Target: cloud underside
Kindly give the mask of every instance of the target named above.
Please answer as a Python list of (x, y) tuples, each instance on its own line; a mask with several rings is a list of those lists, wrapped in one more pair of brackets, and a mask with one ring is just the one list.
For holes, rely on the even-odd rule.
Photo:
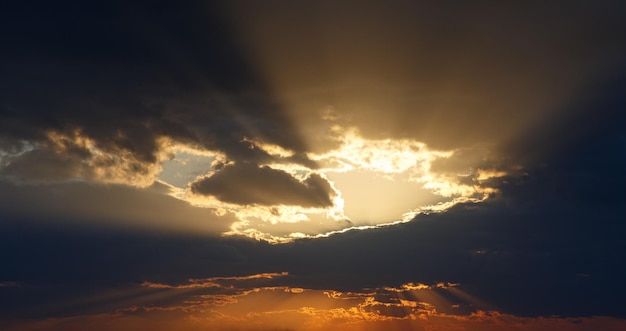
[(254, 204), (267, 206), (278, 205), (287, 205), (307, 207), (329, 207), (333, 204), (332, 199), (335, 194), (327, 180), (316, 174), (311, 174), (305, 179), (301, 181), (284, 171), (271, 168), (267, 166), (260, 166), (248, 164), (226, 166), (210, 176), (201, 178), (190, 184), (191, 190), (194, 194), (214, 196), (221, 201), (241, 205), (249, 205)]

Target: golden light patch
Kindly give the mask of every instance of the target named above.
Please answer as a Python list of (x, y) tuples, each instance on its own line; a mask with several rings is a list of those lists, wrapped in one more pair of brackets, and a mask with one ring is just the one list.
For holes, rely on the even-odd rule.
[[(453, 150), (437, 150), (429, 148), (425, 143), (410, 139), (375, 139), (362, 136), (358, 128), (339, 124), (337, 118), (326, 114), (324, 118), (329, 122), (328, 139), (335, 141), (334, 147), (319, 153), (311, 153), (294, 159), (294, 152), (274, 144), (266, 143), (262, 139), (245, 137), (240, 141), (271, 156), (259, 165), (229, 159), (225, 154), (195, 145), (183, 144), (166, 137), (157, 138), (153, 162), (149, 162), (133, 154), (131, 150), (99, 146), (95, 141), (78, 130), (68, 133), (48, 132), (46, 146), (32, 146), (31, 150), (44, 149), (61, 164), (71, 162), (71, 168), (66, 169), (66, 177), (106, 184), (122, 184), (143, 188), (158, 182), (168, 188), (167, 194), (198, 207), (204, 208), (214, 217), (234, 219), (225, 235), (239, 235), (275, 243), (284, 243), (303, 238), (318, 238), (353, 230), (363, 230), (411, 221), (421, 213), (442, 212), (459, 203), (483, 201), (497, 190), (487, 185), (489, 180), (508, 175), (504, 170), (471, 163), (482, 158), (474, 155), (466, 161), (467, 151), (460, 154)], [(272, 180), (261, 179), (250, 188), (247, 181), (236, 180), (238, 188), (231, 185), (232, 177), (221, 177), (220, 188), (228, 187), (228, 200), (215, 191), (202, 195), (192, 190), (193, 183), (227, 174), (224, 169), (231, 169), (230, 174), (245, 174), (256, 180), (255, 174), (272, 174), (303, 196), (283, 201), (293, 191), (275, 192), (283, 187)], [(459, 158), (465, 166), (447, 172), (433, 166), (437, 161)], [(249, 198), (262, 197), (264, 202), (232, 199), (240, 191), (250, 190)]]
[[(319, 165), (315, 170), (302, 164), (287, 161), (294, 153), (279, 146), (265, 143), (259, 139), (243, 138), (253, 148), (257, 148), (276, 158), (276, 162), (258, 165), (288, 174), (296, 180), (303, 182), (313, 173), (329, 183), (334, 193), (329, 207), (308, 207), (281, 204), (271, 205), (247, 204), (243, 205), (222, 201), (213, 196), (202, 196), (192, 193), (188, 187), (177, 190), (173, 195), (196, 206), (212, 209), (216, 215), (233, 215), (237, 220), (224, 235), (239, 235), (275, 243), (283, 243), (303, 238), (317, 238), (352, 230), (361, 230), (407, 222), (419, 214), (444, 211), (458, 203), (482, 201), (497, 190), (482, 184), (485, 179), (506, 175), (503, 170), (483, 170), (470, 165), (460, 173), (438, 171), (431, 166), (438, 160), (458, 157), (453, 150), (432, 150), (424, 143), (408, 139), (373, 139), (362, 137), (357, 128), (330, 123), (331, 138), (337, 142), (336, 148), (320, 153), (309, 153), (308, 158)], [(186, 159), (197, 163), (202, 158), (206, 166), (206, 176), (217, 175), (222, 168), (208, 163), (234, 164), (222, 155), (206, 153), (201, 155), (190, 150), (182, 152), (178, 146), (173, 159)], [(194, 168), (179, 160), (177, 172), (196, 170), (194, 174), (179, 173), (179, 177), (191, 179), (199, 178), (197, 173), (198, 167)], [(172, 178), (172, 163), (164, 165)], [(162, 172), (161, 179), (166, 177)]]
[(252, 148), (258, 148), (263, 150), (269, 154), (280, 157), (285, 158), (293, 156), (295, 153), (292, 151), (284, 148), (278, 145), (274, 144), (265, 143), (258, 139), (253, 139), (246, 137), (242, 138), (242, 142), (247, 142), (251, 144)]

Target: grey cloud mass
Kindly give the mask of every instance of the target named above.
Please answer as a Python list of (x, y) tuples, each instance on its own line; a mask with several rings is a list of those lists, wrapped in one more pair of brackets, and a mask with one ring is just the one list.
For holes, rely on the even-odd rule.
[(316, 174), (311, 174), (305, 179), (301, 181), (284, 171), (270, 168), (270, 167), (244, 163), (240, 165), (230, 165), (222, 168), (211, 175), (201, 178), (190, 184), (192, 192), (201, 195), (211, 195), (222, 201), (242, 205), (254, 204), (263, 205), (290, 205), (306, 207), (326, 207), (332, 205), (332, 199), (335, 193), (327, 180)]
[[(261, 150), (248, 148), (249, 144), (241, 141), (245, 137), (262, 140), (297, 152), (292, 161), (311, 164), (303, 155), (306, 146), (286, 115), (282, 105), (275, 100), (234, 37), (230, 35), (228, 24), (219, 16), (216, 3), (185, 1), (175, 4), (155, 3), (145, 8), (112, 1), (94, 7), (74, 2), (68, 11), (57, 11), (50, 5), (29, 6), (16, 4), (8, 6), (0, 15), (2, 31), (11, 31), (3, 41), (3, 51), (0, 58), (0, 156), (3, 168), (15, 164), (9, 169), (0, 169), (7, 178), (20, 179), (58, 180), (76, 178), (93, 179), (84, 163), (91, 163), (107, 175), (123, 162), (127, 167), (128, 176), (139, 175), (159, 162), (163, 150), (162, 139), (220, 152), (234, 160), (261, 161), (273, 158)], [(105, 154), (104, 158), (94, 159), (93, 148)], [(89, 139), (90, 149), (80, 143), (78, 139)], [(53, 136), (70, 137), (60, 144)], [(32, 150), (22, 154), (25, 142)], [(1, 154), (16, 152), (6, 157)]]
[(151, 187), (140, 189), (123, 185), (96, 185), (80, 182), (65, 183), (60, 182), (43, 185), (20, 185), (0, 180), (0, 221), (10, 223), (14, 215), (23, 215), (35, 220), (53, 219), (68, 226), (87, 227), (93, 226), (98, 227), (128, 228), (163, 231), (204, 233), (208, 236), (225, 231), (234, 220), (227, 215), (219, 217), (202, 208), (195, 208), (188, 203), (167, 195), (169, 187), (155, 182)]

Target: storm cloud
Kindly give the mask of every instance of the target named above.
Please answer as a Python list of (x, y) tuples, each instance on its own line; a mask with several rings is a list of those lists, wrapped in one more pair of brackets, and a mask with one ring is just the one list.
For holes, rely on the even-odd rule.
[(0, 149), (3, 155), (2, 175), (17, 180), (65, 180), (75, 178), (98, 181), (97, 171), (102, 177), (133, 176), (145, 176), (148, 185), (155, 165), (167, 158), (167, 143), (190, 145), (223, 153), (233, 160), (244, 159), (249, 162), (271, 160), (270, 156), (258, 149), (250, 149), (244, 138), (258, 139), (301, 153), (306, 148), (279, 103), (275, 101), (234, 37), (230, 35), (228, 24), (219, 17), (217, 4), (203, 4), (190, 1), (169, 5), (162, 3), (139, 9), (116, 1), (94, 7), (74, 2), (69, 11), (55, 11), (44, 3), (34, 7), (12, 4), (2, 14), (3, 30), (14, 32), (5, 39), (0, 64), (3, 78), (0, 82)]
[(292, 205), (306, 207), (327, 207), (332, 205), (332, 199), (336, 194), (326, 179), (317, 174), (311, 174), (301, 181), (284, 171), (275, 169), (265, 166), (258, 166), (245, 163), (241, 165), (228, 165), (208, 176), (201, 178), (190, 184), (191, 192), (202, 195), (212, 195), (222, 201), (241, 205), (254, 204), (270, 206), (275, 205)]

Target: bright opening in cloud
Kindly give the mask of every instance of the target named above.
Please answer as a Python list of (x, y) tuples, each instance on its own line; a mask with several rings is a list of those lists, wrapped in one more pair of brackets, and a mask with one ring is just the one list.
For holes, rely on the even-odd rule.
[[(485, 200), (495, 189), (486, 185), (489, 178), (505, 176), (506, 172), (493, 168), (482, 169), (475, 162), (476, 157), (466, 161), (466, 156), (455, 151), (432, 150), (424, 143), (409, 139), (370, 139), (362, 136), (357, 128), (331, 123), (330, 131), (336, 147), (321, 153), (308, 153), (307, 158), (315, 162), (318, 167), (311, 167), (293, 161), (294, 152), (273, 144), (266, 143), (259, 139), (244, 138), (242, 142), (273, 157), (271, 161), (260, 164), (229, 160), (220, 153), (189, 148), (184, 146), (170, 147), (171, 158), (161, 163), (162, 170), (157, 179), (171, 185), (171, 195), (199, 207), (207, 208), (217, 217), (228, 215), (236, 219), (227, 235), (241, 235), (275, 243), (288, 242), (298, 238), (315, 238), (355, 229), (365, 229), (410, 221), (419, 213), (440, 212), (460, 202), (477, 202)], [(433, 163), (454, 158), (456, 163), (464, 164), (462, 171), (433, 169)]]
[[(1, 174), (17, 183), (34, 185), (70, 181), (83, 181), (104, 184), (127, 185), (143, 190), (158, 182), (169, 188), (169, 195), (198, 207), (207, 208), (207, 222), (217, 217), (228, 221), (232, 225), (225, 235), (240, 235), (276, 243), (288, 242), (298, 238), (315, 238), (355, 229), (365, 229), (410, 221), (419, 213), (440, 212), (460, 202), (480, 202), (496, 191), (489, 185), (490, 179), (504, 176), (508, 173), (475, 155), (481, 150), (436, 150), (419, 141), (411, 139), (375, 139), (363, 136), (357, 127), (344, 124), (338, 118), (324, 115), (328, 130), (324, 139), (331, 141), (328, 148), (304, 154), (264, 140), (260, 137), (250, 138), (246, 136), (235, 142), (241, 154), (248, 149), (255, 157), (239, 158), (205, 145), (166, 136), (157, 136), (149, 152), (141, 152), (138, 146), (126, 144), (127, 133), (119, 131), (112, 142), (95, 140), (80, 127), (70, 132), (47, 131), (45, 141), (26, 144), (20, 149), (0, 155)], [(446, 162), (456, 164), (452, 168), (444, 166)]]

